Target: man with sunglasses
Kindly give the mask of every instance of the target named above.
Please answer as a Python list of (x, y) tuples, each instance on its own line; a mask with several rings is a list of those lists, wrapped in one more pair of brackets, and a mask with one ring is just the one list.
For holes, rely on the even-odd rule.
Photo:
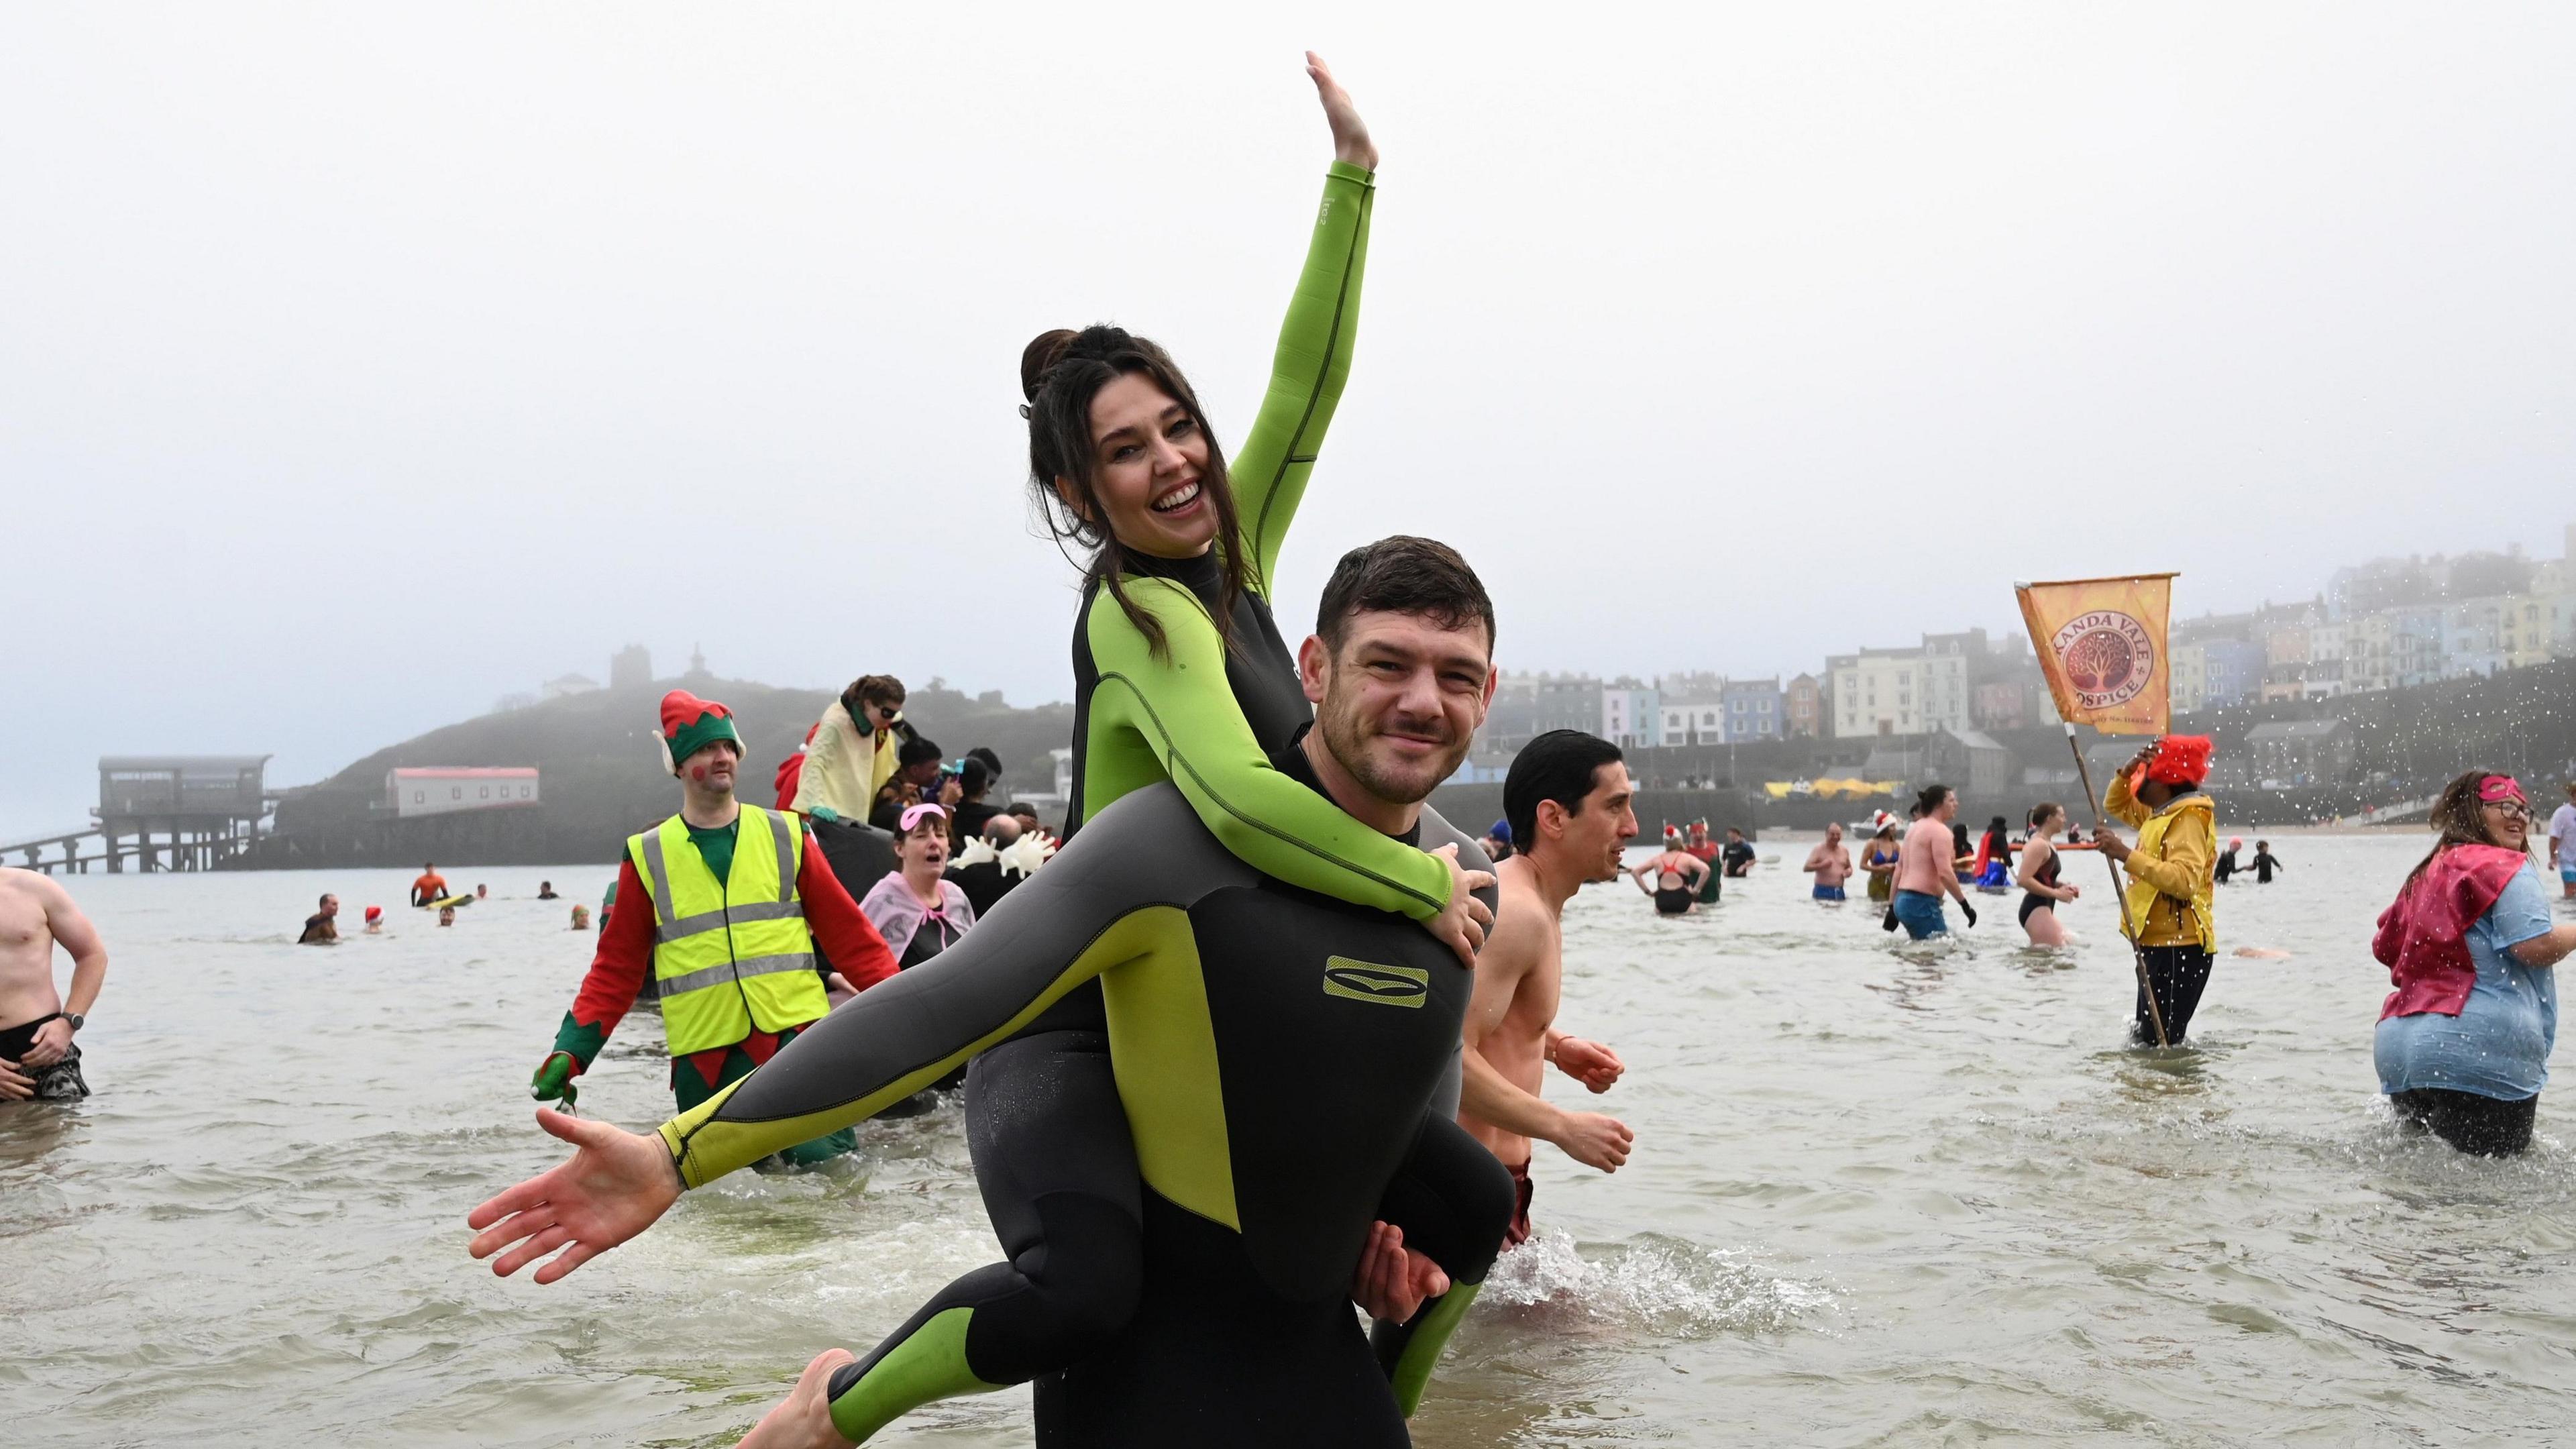
[[(680, 812), (628, 840), (614, 897), (625, 904), (603, 927), (594, 962), (531, 1086), (538, 1100), (575, 1100), (572, 1078), (587, 1070), (649, 976), (660, 998), (671, 1059), (671, 1088), (684, 1112), (744, 1077), (829, 1011), (832, 1001), (893, 976), (897, 962), (794, 813), (764, 810), (734, 797), (742, 744), (729, 708), (675, 689), (661, 701), (661, 742), (666, 768), (682, 785)], [(776, 1156), (802, 1166), (852, 1149), (855, 1134), (844, 1130), (785, 1148)]]

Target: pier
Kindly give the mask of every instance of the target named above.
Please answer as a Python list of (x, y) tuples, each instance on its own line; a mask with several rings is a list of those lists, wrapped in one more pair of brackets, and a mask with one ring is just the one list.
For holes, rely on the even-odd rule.
[(89, 828), (25, 838), (0, 846), (0, 862), (46, 873), (85, 873), (102, 863), (108, 872), (215, 870), (250, 851), (275, 803), (263, 784), (267, 755), (252, 756), (109, 756), (99, 760), (100, 794)]

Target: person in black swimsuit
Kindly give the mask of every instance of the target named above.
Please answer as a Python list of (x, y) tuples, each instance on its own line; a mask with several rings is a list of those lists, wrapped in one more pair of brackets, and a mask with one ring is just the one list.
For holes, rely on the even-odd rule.
[(2060, 946), (2066, 944), (2066, 934), (2056, 915), (2055, 905), (2078, 898), (2078, 887), (2060, 883), (2062, 858), (2054, 845), (2054, 835), (2067, 824), (2063, 807), (2053, 802), (2043, 802), (2033, 807), (2028, 816), (2029, 837), (2021, 853), (2017, 881), (2025, 889), (2018, 916), (2033, 946)]
[[(1642, 890), (1654, 900), (1658, 916), (1676, 916), (1689, 913), (1696, 906), (1698, 889), (1710, 874), (1710, 866), (1683, 850), (1675, 846), (1629, 871)], [(1654, 884), (1647, 883), (1650, 876), (1654, 877)]]

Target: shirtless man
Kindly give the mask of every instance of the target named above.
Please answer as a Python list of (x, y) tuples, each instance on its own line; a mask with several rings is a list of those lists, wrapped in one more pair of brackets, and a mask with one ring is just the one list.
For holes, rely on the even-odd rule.
[[(1695, 909), (1698, 893), (1710, 875), (1710, 866), (1678, 844), (1668, 840), (1664, 852), (1627, 872), (1654, 901), (1657, 914), (1667, 916), (1686, 914)], [(1615, 879), (1619, 868), (1614, 857), (1611, 879)], [(1624, 778), (1624, 764), (1619, 768)]]
[[(108, 955), (96, 931), (63, 887), (47, 876), (17, 868), (0, 868), (0, 1102), (33, 1100), (70, 1101), (88, 1095), (74, 1040), (103, 984)], [(54, 982), (52, 959), (57, 942), (74, 957), (74, 967), (68, 1012)]]
[[(1562, 991), (1562, 907), (1586, 882), (1618, 879), (1623, 846), (1638, 833), (1629, 778), (1617, 746), (1577, 730), (1542, 733), (1516, 755), (1504, 788), (1505, 807), (1517, 853), (1497, 866), (1501, 907), (1478, 964), (1462, 1035), (1465, 1049), (1460, 1123), (1503, 1162), (1513, 1177), (1518, 1200), (1505, 1247), (1516, 1247), (1530, 1236), (1532, 1138), (1551, 1141), (1581, 1163), (1612, 1173), (1627, 1160), (1633, 1133), (1612, 1116), (1559, 1109), (1539, 1096), (1546, 1063), (1552, 1063), (1596, 1094), (1608, 1091), (1625, 1067), (1607, 1046), (1571, 1036), (1554, 1027)], [(1708, 867), (1678, 852), (1669, 852), (1705, 872)]]
[(1844, 846), (1842, 826), (1837, 822), (1828, 822), (1824, 839), (1812, 851), (1801, 869), (1816, 876), (1811, 897), (1817, 901), (1839, 902), (1846, 899), (1844, 886), (1853, 869), (1849, 854)]

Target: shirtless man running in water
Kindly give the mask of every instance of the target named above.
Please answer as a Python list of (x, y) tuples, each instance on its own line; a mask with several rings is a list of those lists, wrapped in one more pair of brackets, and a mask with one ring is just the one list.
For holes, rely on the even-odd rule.
[[(44, 874), (13, 868), (0, 868), (0, 1102), (34, 1100), (69, 1101), (89, 1095), (78, 1065), (80, 1054), (73, 1041), (103, 984), (108, 957), (97, 932), (62, 886)], [(53, 973), (53, 953), (57, 942), (74, 957), (74, 970), (68, 1003), (58, 994)]]
[(1561, 909), (1585, 882), (1619, 879), (1623, 846), (1639, 832), (1631, 804), (1633, 790), (1618, 747), (1580, 731), (1558, 730), (1540, 735), (1516, 755), (1505, 786), (1505, 808), (1517, 853), (1497, 866), (1501, 906), (1479, 962), (1462, 1035), (1465, 1048), (1460, 1123), (1502, 1161), (1513, 1176), (1518, 1199), (1505, 1247), (1516, 1247), (1530, 1236), (1532, 1138), (1552, 1141), (1576, 1160), (1609, 1173), (1626, 1162), (1633, 1133), (1612, 1116), (1559, 1109), (1538, 1095), (1550, 1061), (1596, 1094), (1608, 1091), (1625, 1069), (1611, 1049), (1555, 1029), (1562, 984)]

